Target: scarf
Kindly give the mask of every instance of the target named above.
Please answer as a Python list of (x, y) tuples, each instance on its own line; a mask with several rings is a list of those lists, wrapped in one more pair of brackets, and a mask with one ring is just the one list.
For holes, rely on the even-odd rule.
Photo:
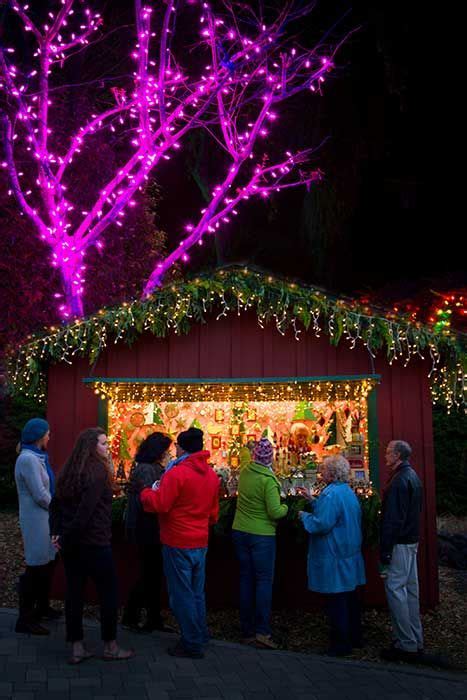
[(189, 457), (191, 453), (185, 453), (177, 458), (171, 460), (163, 473), (159, 481), (155, 481), (152, 487), (153, 490), (157, 490), (160, 486), (162, 480), (169, 471), (177, 465), (188, 457)]

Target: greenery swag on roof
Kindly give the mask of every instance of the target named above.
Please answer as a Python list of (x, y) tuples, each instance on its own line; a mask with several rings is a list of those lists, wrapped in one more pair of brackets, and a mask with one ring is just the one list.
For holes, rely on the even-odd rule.
[(310, 329), (317, 336), (325, 332), (333, 346), (345, 341), (353, 349), (358, 344), (364, 344), (373, 358), (378, 351), (385, 351), (389, 363), (398, 360), (406, 364), (414, 355), (430, 358), (433, 402), (446, 404), (448, 409), (465, 405), (466, 337), (448, 332), (437, 332), (431, 327), (410, 321), (405, 317), (365, 306), (354, 300), (334, 297), (321, 291), (246, 268), (233, 267), (219, 270), (196, 278), (167, 284), (145, 301), (135, 301), (116, 307), (106, 308), (84, 319), (49, 329), (14, 351), (9, 359), (9, 379), (15, 390), (40, 400), (45, 398), (45, 372), (48, 363), (63, 362), (72, 363), (74, 356), (87, 357), (92, 366), (108, 342), (116, 343), (124, 341), (130, 344), (144, 331), (162, 338), (172, 331), (177, 334), (187, 334), (192, 324), (206, 322), (209, 315), (214, 314), (218, 318), (252, 309), (256, 312), (260, 327), (272, 322), (280, 333), (292, 332), (298, 341), (303, 329)]

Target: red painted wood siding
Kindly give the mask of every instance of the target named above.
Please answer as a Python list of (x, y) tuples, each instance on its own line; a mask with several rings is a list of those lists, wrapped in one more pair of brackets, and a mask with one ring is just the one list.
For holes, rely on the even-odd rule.
[[(434, 605), (438, 598), (437, 559), (435, 518), (435, 480), (431, 405), (428, 380), (428, 363), (420, 359), (413, 359), (406, 368), (396, 362), (390, 367), (383, 352), (373, 360), (365, 348), (358, 347), (351, 351), (344, 341), (336, 348), (331, 346), (326, 335), (316, 338), (313, 333), (303, 331), (298, 343), (290, 330), (284, 337), (271, 325), (262, 330), (253, 314), (241, 314), (194, 326), (187, 336), (171, 335), (163, 340), (145, 334), (130, 348), (123, 343), (115, 345), (111, 341), (94, 369), (93, 376), (122, 377), (158, 377), (165, 378), (230, 377), (319, 376), (379, 373), (383, 379), (377, 390), (378, 422), (380, 449), (380, 482), (384, 485), (387, 475), (384, 459), (385, 446), (390, 439), (404, 439), (413, 446), (413, 463), (424, 483), (425, 501), (420, 559), (420, 573), (422, 600), (425, 605)], [(97, 397), (81, 381), (91, 373), (87, 361), (78, 360), (71, 366), (64, 363), (50, 367), (48, 386), (48, 418), (52, 427), (50, 449), (54, 467), (59, 469), (71, 449), (77, 435), (82, 429), (97, 424)]]

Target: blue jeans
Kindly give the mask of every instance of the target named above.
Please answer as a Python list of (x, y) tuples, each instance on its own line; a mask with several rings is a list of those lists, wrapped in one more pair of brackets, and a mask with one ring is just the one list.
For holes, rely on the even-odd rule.
[(276, 540), (275, 536), (256, 535), (234, 530), (233, 535), (233, 542), (240, 565), (240, 617), (241, 629), (243, 637), (252, 637), (257, 634), (271, 635), (271, 629), (270, 622), (276, 547)]
[(184, 549), (163, 545), (162, 549), (164, 568), (168, 587), (170, 607), (181, 629), (181, 643), (186, 650), (192, 652), (200, 652), (209, 639), (206, 621), (205, 588), (205, 569), (207, 548)]

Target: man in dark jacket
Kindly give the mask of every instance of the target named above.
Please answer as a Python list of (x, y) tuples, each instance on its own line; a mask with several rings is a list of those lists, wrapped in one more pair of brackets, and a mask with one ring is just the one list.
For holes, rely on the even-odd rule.
[(423, 634), (419, 609), (419, 594), (417, 564), (417, 554), (420, 531), (420, 518), (423, 494), (421, 481), (408, 462), (412, 451), (408, 443), (396, 439), (388, 444), (386, 452), (386, 463), (390, 470), (390, 477), (383, 494), (380, 552), (382, 571), (392, 623), (393, 647), (380, 653), (385, 660), (417, 660), (419, 654), (423, 649)]

